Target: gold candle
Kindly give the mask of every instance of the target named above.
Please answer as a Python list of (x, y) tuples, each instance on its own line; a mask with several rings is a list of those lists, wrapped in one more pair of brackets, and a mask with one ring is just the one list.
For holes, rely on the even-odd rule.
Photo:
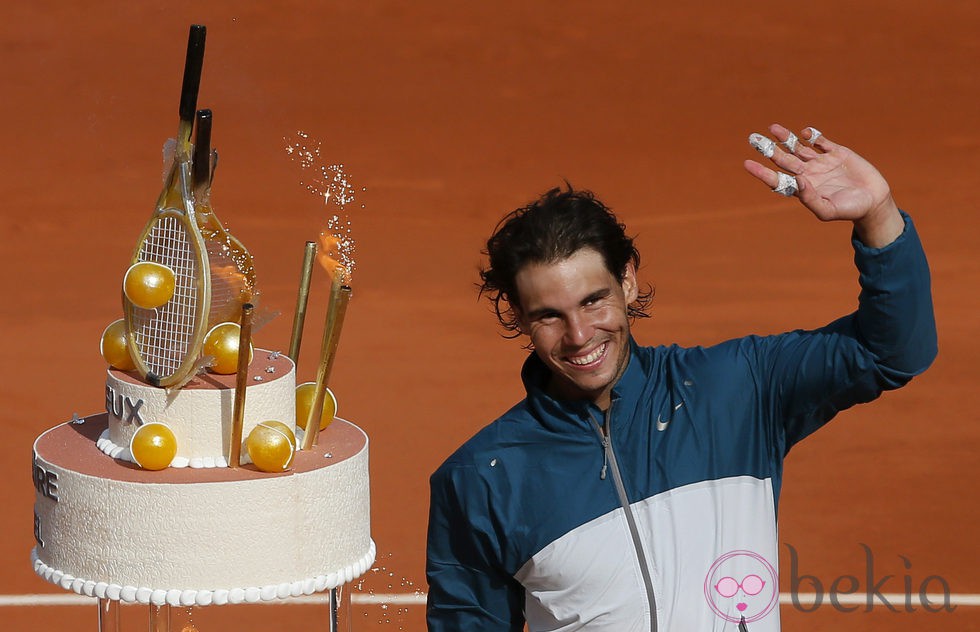
[(320, 417), (323, 410), (325, 395), (338, 345), (345, 315), (351, 294), (351, 287), (344, 284), (345, 276), (343, 267), (338, 267), (334, 272), (322, 341), (320, 361), (318, 366), (314, 400), (307, 420), (302, 449), (307, 451), (317, 444)]
[(238, 468), (241, 464), (241, 452), (243, 428), (243, 421), (248, 369), (250, 357), (251, 334), (254, 305), (247, 303), (242, 306), (241, 325), (238, 352), (238, 362), (236, 378), (236, 385), (231, 430), (229, 467)]
[(288, 355), (297, 366), (300, 351), (310, 286), (313, 265), (317, 248), (315, 242), (307, 241), (305, 245), (304, 256), (301, 272), (300, 283), (294, 315), (293, 326)]

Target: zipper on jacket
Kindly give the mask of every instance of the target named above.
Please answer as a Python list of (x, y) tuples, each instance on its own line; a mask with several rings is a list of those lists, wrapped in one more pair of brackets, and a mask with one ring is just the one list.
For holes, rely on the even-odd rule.
[(650, 611), (650, 632), (657, 632), (658, 628), (656, 609), (656, 601), (653, 584), (639, 532), (630, 504), (612, 445), (611, 434), (611, 423), (612, 401), (605, 412), (604, 425), (600, 426), (590, 411), (589, 418), (601, 439), (604, 455), (604, 463), (599, 477), (604, 480), (606, 475), (607, 465), (611, 465), (614, 485), (624, 512), (644, 582)]
[(600, 480), (605, 480), (606, 478), (608, 463), (608, 453), (611, 448), (609, 439), (604, 433), (600, 432), (603, 449), (603, 465), (600, 472)]

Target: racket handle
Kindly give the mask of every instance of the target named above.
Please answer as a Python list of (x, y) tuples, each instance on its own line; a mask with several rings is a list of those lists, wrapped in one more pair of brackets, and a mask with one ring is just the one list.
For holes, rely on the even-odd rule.
[(206, 25), (191, 25), (189, 34), (180, 102), (179, 113), (181, 121), (192, 123), (195, 116), (197, 100), (202, 73), (206, 33)]
[(201, 109), (196, 112), (196, 132), (193, 161), (192, 181), (194, 190), (207, 185), (209, 181), (210, 171), (211, 133), (213, 116), (211, 109)]

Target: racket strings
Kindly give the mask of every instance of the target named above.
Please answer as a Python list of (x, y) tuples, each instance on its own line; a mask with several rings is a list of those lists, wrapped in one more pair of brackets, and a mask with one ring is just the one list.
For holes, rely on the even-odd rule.
[(177, 217), (162, 217), (153, 225), (142, 245), (139, 255), (139, 261), (152, 261), (169, 267), (175, 275), (175, 289), (173, 298), (163, 306), (154, 310), (133, 308), (134, 338), (148, 371), (160, 377), (171, 376), (182, 366), (189, 351), (197, 329), (197, 317), (199, 273), (193, 246), (186, 228)]

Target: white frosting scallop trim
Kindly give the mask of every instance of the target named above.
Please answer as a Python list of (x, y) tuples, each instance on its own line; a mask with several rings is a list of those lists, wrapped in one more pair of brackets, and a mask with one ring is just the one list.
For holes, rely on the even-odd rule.
[[(170, 467), (179, 468), (188, 467), (196, 469), (205, 468), (228, 467), (228, 460), (223, 456), (189, 457), (176, 456), (171, 463)], [(105, 429), (95, 444), (104, 453), (112, 458), (136, 463), (128, 446), (119, 446), (110, 439), (109, 429)], [(242, 453), (242, 462), (249, 462), (247, 455)]]
[(328, 574), (291, 582), (255, 587), (210, 590), (176, 589), (154, 589), (142, 587), (123, 586), (79, 578), (49, 566), (38, 558), (36, 547), (32, 549), (31, 558), (36, 574), (45, 580), (82, 595), (131, 603), (179, 606), (200, 606), (251, 603), (309, 595), (331, 589), (352, 581), (366, 572), (374, 564), (376, 553), (375, 542), (371, 540), (368, 552), (359, 560), (350, 566)]

